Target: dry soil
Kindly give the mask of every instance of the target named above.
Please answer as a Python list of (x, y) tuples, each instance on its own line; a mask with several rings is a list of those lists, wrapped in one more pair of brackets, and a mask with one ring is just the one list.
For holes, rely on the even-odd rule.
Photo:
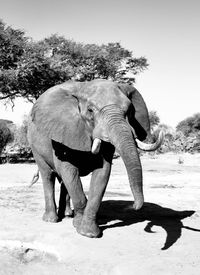
[[(141, 157), (143, 169), (145, 202), (143, 209), (137, 212), (132, 209), (133, 198), (131, 194), (125, 169), (121, 158), (114, 160), (112, 174), (99, 213), (99, 223), (103, 233), (102, 237), (97, 239), (86, 238), (78, 234), (72, 225), (72, 219), (68, 218), (56, 224), (46, 223), (41, 220), (44, 209), (44, 203), (41, 179), (32, 188), (28, 187), (34, 173), (37, 169), (35, 164), (6, 164), (0, 166), (0, 275), (31, 275), (76, 274), (99, 275), (130, 275), (185, 274), (195, 275), (200, 274), (200, 155), (182, 155), (166, 154), (164, 155), (146, 155)], [(90, 175), (82, 179), (85, 192), (88, 193)], [(58, 197), (59, 187), (57, 182), (56, 187), (56, 196)]]

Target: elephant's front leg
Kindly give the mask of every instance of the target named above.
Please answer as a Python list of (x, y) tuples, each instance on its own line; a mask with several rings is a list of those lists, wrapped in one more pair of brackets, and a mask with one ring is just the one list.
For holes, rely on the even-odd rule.
[(72, 165), (66, 162), (58, 162), (58, 170), (61, 176), (67, 191), (68, 191), (69, 195), (68, 199), (69, 198), (71, 198), (73, 204), (74, 210), (74, 216), (73, 225), (77, 228), (80, 224), (82, 220), (83, 213), (87, 203), (87, 200), (83, 190), (81, 181), (79, 176), (79, 172), (77, 168), (76, 168)]
[(80, 227), (77, 228), (78, 233), (91, 238), (99, 237), (101, 232), (96, 222), (96, 216), (102, 199), (109, 179), (111, 168), (111, 162), (107, 162), (105, 159), (104, 162), (103, 167), (94, 171), (93, 172), (91, 180), (89, 192), (87, 205), (85, 209), (82, 221)]

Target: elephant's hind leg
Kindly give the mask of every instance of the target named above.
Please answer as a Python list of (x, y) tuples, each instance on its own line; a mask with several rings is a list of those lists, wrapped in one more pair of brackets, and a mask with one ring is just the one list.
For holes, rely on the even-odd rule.
[(58, 179), (61, 184), (60, 189), (60, 197), (59, 202), (58, 215), (59, 219), (62, 219), (66, 217), (73, 217), (73, 210), (71, 209), (70, 202), (70, 197), (66, 188), (66, 187), (62, 181), (63, 180)]
[(56, 222), (58, 221), (58, 217), (56, 212), (55, 193), (55, 174), (50, 167), (44, 160), (40, 155), (36, 154), (35, 155), (33, 151), (34, 156), (40, 172), (43, 184), (44, 195), (45, 201), (45, 212), (43, 216), (43, 220), (47, 222)]

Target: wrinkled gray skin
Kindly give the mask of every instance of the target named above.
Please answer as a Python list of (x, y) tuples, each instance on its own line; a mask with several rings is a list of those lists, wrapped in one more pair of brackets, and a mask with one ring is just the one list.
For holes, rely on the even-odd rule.
[[(43, 218), (45, 221), (56, 222), (66, 214), (71, 215), (72, 213), (69, 204), (69, 196), (72, 200), (74, 211), (74, 216), (73, 223), (76, 228), (77, 232), (88, 237), (98, 237), (100, 234), (100, 230), (96, 222), (96, 215), (106, 188), (110, 174), (113, 155), (115, 148), (119, 152), (124, 162), (127, 172), (131, 189), (134, 197), (134, 208), (137, 210), (141, 208), (144, 201), (142, 183), (142, 170), (139, 156), (137, 150), (134, 135), (140, 140), (144, 140), (149, 132), (149, 123), (148, 112), (144, 100), (138, 91), (133, 86), (121, 84), (106, 80), (95, 80), (88, 82), (80, 83), (71, 81), (51, 88), (41, 95), (34, 105), (32, 109), (29, 121), (28, 134), (28, 139), (41, 175), (43, 183), (45, 200), (45, 211)], [(56, 176), (61, 183), (60, 205), (57, 215), (54, 193), (54, 185)], [(80, 177), (88, 174), (92, 172), (91, 180), (88, 198), (84, 194)], [(97, 146), (93, 144), (96, 138), (101, 141)]]

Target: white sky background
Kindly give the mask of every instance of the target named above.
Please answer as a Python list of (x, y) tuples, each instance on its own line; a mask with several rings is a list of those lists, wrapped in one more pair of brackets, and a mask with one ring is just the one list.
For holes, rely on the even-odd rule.
[[(135, 57), (145, 56), (150, 64), (148, 69), (136, 77), (136, 86), (143, 96), (147, 104), (149, 110), (156, 110), (161, 120), (161, 122), (175, 127), (177, 123), (189, 116), (200, 111), (200, 87), (199, 83), (200, 69), (200, 1), (198, 0), (125, 0), (75, 0), (0, 0), (0, 17), (6, 24), (10, 25), (14, 28), (22, 29), (35, 40), (42, 39), (56, 33), (70, 39), (80, 42), (101, 44), (111, 42), (120, 42), (122, 46), (132, 51)], [(20, 122), (24, 114), (30, 110), (30, 105), (24, 104), (17, 102), (14, 112), (8, 107), (6, 112), (4, 106), (0, 103), (0, 118), (7, 118), (11, 119), (15, 122)]]

